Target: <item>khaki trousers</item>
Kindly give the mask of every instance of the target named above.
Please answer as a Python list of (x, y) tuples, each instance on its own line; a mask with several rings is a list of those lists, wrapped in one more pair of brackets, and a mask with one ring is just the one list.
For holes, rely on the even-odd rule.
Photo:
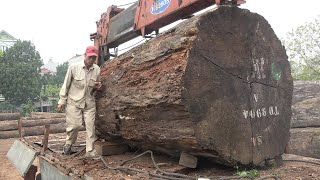
[(85, 107), (84, 109), (78, 108), (75, 106), (71, 104), (67, 104), (66, 109), (66, 121), (67, 125), (66, 132), (67, 133), (66, 144), (70, 144), (70, 145), (74, 144), (77, 138), (78, 132), (82, 125), (83, 118), (84, 116), (84, 120), (86, 129), (86, 152), (92, 151), (94, 149), (93, 144), (95, 140), (96, 142), (95, 127), (95, 121), (96, 107), (93, 107), (89, 108)]

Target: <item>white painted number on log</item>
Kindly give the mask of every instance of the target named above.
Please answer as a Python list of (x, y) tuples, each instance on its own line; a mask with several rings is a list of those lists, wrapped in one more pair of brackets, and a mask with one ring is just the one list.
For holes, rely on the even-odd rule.
[(260, 136), (252, 137), (251, 140), (253, 144), (253, 146), (258, 146), (263, 144), (262, 137), (263, 136), (258, 135)]
[(265, 59), (262, 57), (259, 59), (252, 59), (253, 65), (253, 73), (251, 77), (252, 78), (265, 79), (266, 77), (264, 70)]
[(254, 99), (257, 103), (258, 101), (258, 95), (256, 94), (254, 94)]
[(246, 120), (248, 117), (253, 118), (257, 118), (266, 117), (268, 115), (272, 116), (276, 116), (280, 114), (280, 113), (277, 106), (271, 106), (267, 109), (268, 108), (261, 108), (253, 110), (243, 110), (243, 114)]

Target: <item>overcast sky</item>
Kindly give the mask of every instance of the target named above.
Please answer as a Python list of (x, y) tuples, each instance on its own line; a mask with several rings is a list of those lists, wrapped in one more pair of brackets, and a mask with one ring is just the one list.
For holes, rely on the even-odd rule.
[[(4, 30), (19, 39), (32, 41), (40, 53), (42, 58), (46, 63), (50, 57), (56, 62), (62, 63), (75, 55), (84, 53), (85, 47), (94, 43), (89, 40), (89, 34), (96, 31), (95, 21), (99, 20), (101, 14), (106, 11), (108, 6), (113, 5), (120, 5), (136, 1), (134, 0), (50, 0), (0, 0), (0, 30)], [(280, 39), (284, 37), (287, 32), (296, 27), (314, 19), (320, 14), (320, 0), (314, 0), (302, 1), (300, 0), (247, 0), (247, 3), (241, 7), (260, 14), (266, 18), (269, 22)]]

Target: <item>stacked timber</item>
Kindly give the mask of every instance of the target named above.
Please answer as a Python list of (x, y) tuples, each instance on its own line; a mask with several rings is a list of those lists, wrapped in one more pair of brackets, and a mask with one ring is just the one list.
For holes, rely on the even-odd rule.
[[(20, 113), (19, 116), (14, 114), (10, 115), (4, 114), (6, 115), (4, 115), (0, 113), (0, 117), (6, 117), (7, 120), (4, 120), (0, 121), (0, 139), (13, 138), (15, 138), (19, 137), (19, 130), (18, 132), (19, 126), (19, 119), (21, 119), (22, 125), (22, 130), (23, 136), (30, 136), (43, 135), (44, 131), (44, 125), (46, 125), (50, 124), (50, 132), (51, 134), (58, 133), (62, 133), (66, 131), (66, 122), (65, 115), (62, 113), (32, 113), (34, 117), (24, 117), (20, 118)], [(80, 130), (84, 130), (85, 128), (84, 127)]]
[(289, 144), (289, 153), (294, 154), (316, 158), (320, 158), (320, 102), (320, 81), (294, 81), (294, 89), (292, 109), (293, 114), (291, 124), (291, 134)]
[(187, 20), (170, 30), (116, 58), (106, 62), (101, 69), (102, 82), (104, 89), (98, 94), (96, 127), (100, 137), (113, 141), (124, 141), (133, 148), (148, 149), (176, 156), (183, 152), (198, 156), (204, 156), (229, 165), (233, 165), (237, 163), (258, 165), (266, 159), (270, 159), (283, 153), (289, 139), (293, 83), (285, 49), (266, 20), (261, 16), (244, 9), (240, 9), (236, 7), (219, 7), (218, 9)]
[(0, 113), (0, 121), (11, 120), (16, 120), (20, 119), (21, 116), (20, 113)]
[(31, 118), (65, 118), (66, 114), (64, 113), (58, 113), (42, 112), (31, 112)]

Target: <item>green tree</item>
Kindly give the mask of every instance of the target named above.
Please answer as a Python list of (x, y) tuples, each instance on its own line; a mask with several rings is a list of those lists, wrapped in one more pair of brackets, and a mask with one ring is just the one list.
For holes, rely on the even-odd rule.
[(0, 52), (0, 58), (3, 57), (4, 53), (1, 49)]
[(41, 91), (41, 96), (42, 100), (48, 100), (48, 98), (59, 98), (60, 86), (56, 85), (49, 84), (45, 86), (44, 86)]
[(68, 69), (69, 64), (70, 63), (66, 62), (65, 63), (58, 65), (56, 69), (57, 71), (53, 78), (53, 80), (52, 84), (54, 84), (60, 86), (63, 84), (66, 73)]
[(305, 24), (295, 29), (288, 33), (284, 41), (283, 41), (290, 59), (292, 70), (292, 74), (295, 79), (310, 80), (316, 80), (320, 79), (320, 16), (313, 21)]
[(30, 100), (28, 100), (26, 104), (22, 104), (21, 106), (23, 110), (22, 114), (24, 115), (22, 116), (30, 116), (32, 111), (33, 112), (36, 110), (34, 104), (33, 106), (33, 102)]
[(36, 51), (35, 46), (29, 41), (20, 41), (20, 40), (8, 49), (0, 59), (0, 94), (3, 94), (7, 101), (14, 104), (19, 105), (26, 102), (30, 100), (32, 101), (38, 97), (40, 93), (41, 89), (41, 77), (39, 73), (39, 70), (43, 63), (41, 59), (40, 55), (38, 51)]

